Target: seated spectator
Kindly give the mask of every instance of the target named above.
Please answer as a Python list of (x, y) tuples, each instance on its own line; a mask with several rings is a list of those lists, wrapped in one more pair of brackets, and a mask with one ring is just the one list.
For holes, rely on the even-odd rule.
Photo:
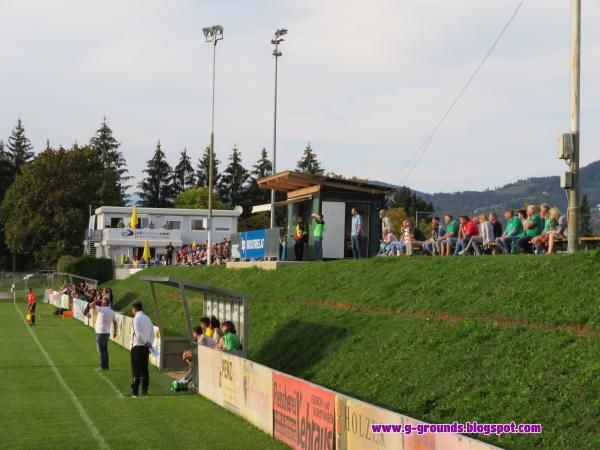
[(540, 215), (537, 211), (537, 207), (534, 205), (529, 205), (527, 209), (527, 219), (525, 225), (524, 224), (525, 235), (517, 240), (516, 244), (518, 252), (523, 253), (529, 252), (529, 244), (533, 238), (541, 234), (544, 226), (543, 221)]
[(439, 237), (444, 235), (445, 231), (444, 227), (441, 225), (439, 217), (432, 217), (431, 237), (423, 243), (423, 250), (428, 253), (434, 256), (440, 253)]
[(505, 211), (504, 215), (506, 222), (504, 233), (501, 238), (496, 238), (495, 242), (497, 246), (503, 254), (511, 253), (512, 245), (515, 244), (518, 238), (522, 237), (523, 233), (523, 226), (521, 221), (518, 217), (514, 215), (514, 211), (509, 208)]
[(445, 230), (443, 235), (439, 237), (440, 248), (440, 252), (441, 256), (451, 256), (453, 248), (456, 244), (460, 227), (458, 222), (454, 220), (452, 215), (447, 214), (444, 216)]
[(121, 228), (119, 229), (125, 228), (125, 225), (122, 218), (121, 217), (118, 221), (117, 226), (117, 228)]
[(399, 255), (403, 253), (407, 255), (412, 255), (413, 228), (411, 223), (408, 219), (404, 219), (402, 225), (400, 238), (398, 242), (392, 244), (391, 251), (395, 254)]
[(502, 237), (503, 229), (502, 224), (498, 221), (497, 214), (493, 211), (489, 213), (489, 221), (492, 225), (493, 229), (494, 238), (492, 242), (495, 242), (495, 239)]
[(218, 344), (217, 348), (221, 350), (232, 351), (241, 350), (242, 348), (239, 337), (236, 333), (236, 329), (232, 321), (225, 321), (223, 324), (223, 335)]
[(459, 236), (456, 246), (454, 254), (455, 256), (459, 255), (460, 251), (466, 248), (471, 238), (479, 235), (479, 229), (476, 221), (471, 219), (466, 215), (459, 218), (460, 223)]
[(489, 245), (490, 242), (494, 242), (493, 235), (493, 227), (491, 223), (487, 219), (485, 214), (481, 214), (479, 218), (478, 235), (472, 236), (467, 244), (464, 249), (459, 252), (459, 255), (463, 255), (468, 254), (472, 248), (476, 255), (481, 256), (481, 244), (485, 247)]
[(559, 209), (555, 207), (550, 210), (550, 217), (557, 220), (557, 228), (548, 234), (548, 249), (547, 254), (551, 254), (554, 253), (554, 245), (557, 240), (567, 240), (567, 230), (568, 222), (566, 217), (562, 215)]
[(527, 212), (525, 209), (521, 209), (516, 212), (517, 216), (521, 222), (524, 227), (526, 220), (527, 222)]
[(205, 316), (200, 319), (200, 326), (202, 330), (202, 334), (208, 337), (212, 337), (214, 333), (213, 329), (211, 327), (211, 319)]
[(380, 246), (379, 255), (387, 255), (390, 251), (392, 244), (393, 243), (398, 241), (396, 236), (387, 228), (383, 228), (383, 239), (380, 240)]
[[(567, 238), (564, 234), (566, 221), (562, 217), (559, 209), (557, 208), (546, 209), (547, 212), (544, 218), (544, 214), (540, 214), (544, 219), (544, 229), (541, 235), (535, 237), (531, 240), (531, 244), (536, 246), (536, 253), (543, 253), (545, 245), (548, 244), (548, 254), (554, 253), (554, 245), (556, 240)], [(541, 210), (544, 210), (547, 205), (542, 205)]]
[(427, 242), (427, 238), (426, 236), (421, 229), (416, 226), (412, 229), (411, 243), (412, 245), (411, 254), (414, 250), (415, 246), (419, 247), (423, 249), (426, 242)]
[(221, 330), (221, 326), (220, 322), (215, 316), (211, 316), (210, 321), (210, 326), (213, 331), (213, 335), (212, 337), (215, 342), (215, 345), (217, 345), (221, 339), (223, 334)]

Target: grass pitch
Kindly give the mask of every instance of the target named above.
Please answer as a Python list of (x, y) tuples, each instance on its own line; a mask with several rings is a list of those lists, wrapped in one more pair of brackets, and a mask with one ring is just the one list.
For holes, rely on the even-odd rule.
[(94, 369), (99, 365), (93, 330), (74, 320), (58, 318), (52, 315), (53, 307), (38, 303), (35, 327), (28, 328), (23, 319), (26, 309), (25, 302), (17, 302), (18, 312), (12, 302), (0, 301), (0, 421), (2, 432), (0, 448), (15, 449), (90, 449), (99, 448), (122, 449), (183, 449), (200, 448), (223, 449), (268, 449), (287, 448), (250, 424), (196, 394), (174, 394), (169, 391), (171, 380), (151, 366), (150, 396), (146, 398), (129, 398), (130, 371), (128, 351), (109, 342), (110, 372), (97, 373)]

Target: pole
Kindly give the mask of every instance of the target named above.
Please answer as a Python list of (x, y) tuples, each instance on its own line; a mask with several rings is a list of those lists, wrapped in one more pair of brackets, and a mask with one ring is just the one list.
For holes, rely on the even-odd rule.
[(580, 79), (581, 57), (581, 0), (572, 0), (571, 17), (571, 97), (570, 101), (571, 115), (571, 132), (573, 136), (574, 152), (574, 156), (570, 163), (570, 169), (573, 174), (573, 186), (569, 191), (568, 224), (568, 253), (576, 253), (578, 249), (579, 223), (579, 177), (580, 143)]
[[(277, 102), (278, 80), (278, 44), (275, 44), (275, 49), (274, 53), (275, 59), (275, 75), (274, 98), (274, 110), (273, 133), (273, 150), (272, 173), (275, 174), (276, 172), (276, 143), (277, 121)], [(275, 190), (271, 188), (271, 200), (270, 223), (270, 228), (275, 228)]]
[(209, 153), (209, 163), (208, 186), (209, 191), (208, 194), (208, 237), (207, 260), (207, 265), (211, 265), (212, 261), (212, 229), (213, 225), (212, 222), (213, 210), (212, 212), (213, 204), (212, 198), (213, 186), (213, 162), (214, 140), (214, 118), (215, 96), (215, 78), (216, 70), (215, 72), (216, 60), (216, 47), (217, 41), (215, 37), (213, 44), (213, 67), (212, 90), (212, 100), (211, 123), (211, 131)]

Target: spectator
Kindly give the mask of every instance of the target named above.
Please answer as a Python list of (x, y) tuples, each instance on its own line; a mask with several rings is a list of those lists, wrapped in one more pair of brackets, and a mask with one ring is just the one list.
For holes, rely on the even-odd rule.
[(392, 247), (398, 254), (402, 254), (404, 252), (407, 256), (412, 254), (413, 228), (411, 223), (408, 219), (404, 219), (402, 225), (400, 238), (397, 244)]
[(150, 220), (148, 226), (149, 229), (154, 229), (155, 227), (155, 226), (152, 220)]
[(315, 259), (321, 261), (323, 260), (323, 242), (324, 222), (322, 214), (312, 214), (311, 218), (312, 217), (315, 223), (314, 224), (313, 231), (315, 247)]
[(451, 256), (453, 248), (456, 244), (460, 227), (458, 222), (454, 220), (452, 215), (447, 214), (444, 216), (445, 230), (443, 235), (439, 237), (440, 248), (441, 252), (440, 251), (441, 256)]
[(173, 261), (173, 256), (174, 248), (171, 241), (166, 247), (165, 247), (167, 259), (167, 265), (172, 265)]
[(527, 253), (529, 250), (529, 244), (533, 238), (540, 235), (544, 227), (542, 218), (537, 211), (537, 207), (534, 205), (529, 205), (527, 209), (527, 219), (525, 225), (524, 224), (525, 235), (517, 240), (516, 244), (517, 246), (517, 250), (521, 253)]
[(523, 226), (524, 226), (527, 220), (527, 211), (524, 209), (522, 209), (517, 211), (517, 216), (521, 222)]
[(149, 376), (148, 363), (150, 350), (154, 341), (154, 330), (153, 325), (149, 317), (143, 313), (143, 306), (141, 302), (135, 302), (132, 306), (133, 317), (132, 334), (131, 363), (132, 375), (131, 396), (136, 398), (139, 394), (139, 388), (141, 383), (142, 391), (142, 396), (148, 395), (149, 381)]
[(119, 229), (125, 228), (125, 225), (122, 218), (121, 217), (118, 221), (117, 226), (117, 228), (121, 228)]
[(299, 215), (297, 218), (297, 222), (293, 236), (296, 242), (294, 246), (295, 256), (295, 261), (303, 261), (303, 257), (304, 247), (308, 239), (309, 234), (308, 232), (308, 228), (304, 221), (303, 217)]
[(216, 346), (220, 340), (221, 339), (223, 334), (221, 330), (221, 326), (220, 322), (215, 316), (211, 316), (210, 320), (210, 324), (211, 328), (213, 331), (213, 336), (212, 336), (215, 343)]
[(562, 215), (559, 209), (555, 207), (550, 210), (550, 215), (551, 221), (555, 221), (555, 229), (551, 229), (548, 235), (548, 249), (547, 254), (551, 254), (554, 253), (554, 247), (556, 240), (567, 239), (566, 232), (567, 226), (567, 222), (566, 217)]
[(362, 229), (363, 225), (362, 221), (362, 217), (356, 208), (352, 208), (351, 212), (352, 216), (351, 225), (351, 241), (353, 257), (354, 259), (358, 259), (362, 258)]
[(379, 217), (381, 221), (381, 231), (382, 241), (384, 238), (384, 229), (386, 229), (391, 232), (392, 228), (391, 220), (387, 217), (385, 209), (381, 209), (379, 212)]
[(211, 319), (205, 316), (200, 319), (200, 327), (202, 331), (202, 334), (208, 337), (212, 337), (214, 333), (214, 331), (211, 326)]
[(422, 247), (424, 251), (434, 256), (439, 254), (440, 252), (439, 238), (444, 235), (445, 231), (444, 227), (440, 223), (440, 218), (436, 216), (432, 218), (431, 231), (431, 235), (430, 239), (425, 241)]
[(493, 227), (491, 223), (487, 219), (485, 214), (480, 214), (479, 219), (478, 234), (471, 236), (468, 243), (463, 250), (459, 252), (459, 255), (463, 255), (468, 254), (472, 247), (476, 255), (481, 256), (481, 245), (487, 247), (490, 242), (494, 242), (493, 233)]
[[(178, 382), (182, 382), (191, 383), (194, 377), (193, 364), (193, 349), (190, 349), (183, 352), (182, 357), (183, 361), (188, 365), (188, 371), (185, 376), (178, 380)], [(199, 342), (200, 337), (204, 335), (201, 327), (197, 326), (192, 329), (192, 337), (194, 342)]]
[(455, 256), (458, 255), (461, 250), (465, 249), (469, 242), (472, 237), (479, 235), (479, 229), (476, 221), (470, 219), (467, 215), (459, 217), (460, 224), (459, 237), (456, 246), (454, 254)]
[(98, 299), (94, 300), (90, 306), (91, 309), (95, 309), (97, 314), (95, 326), (97, 350), (100, 356), (100, 366), (96, 371), (104, 371), (109, 370), (108, 342), (110, 335), (110, 325), (113, 324), (113, 338), (116, 338), (117, 324), (115, 314), (110, 305), (110, 297), (106, 295), (102, 297), (101, 306), (98, 306)]
[(388, 228), (383, 228), (383, 238), (380, 242), (380, 248), (379, 255), (386, 255), (390, 254), (391, 248), (393, 243), (397, 242), (397, 237), (393, 233), (388, 230)]
[(241, 350), (242, 348), (239, 337), (236, 333), (236, 329), (232, 321), (225, 321), (223, 324), (223, 336), (220, 340), (217, 348), (221, 350), (232, 351)]
[(501, 223), (498, 221), (497, 214), (493, 211), (489, 213), (489, 221), (491, 224), (493, 228), (493, 232), (494, 238), (492, 242), (493, 243), (497, 238), (502, 237), (503, 228)]
[(496, 244), (503, 254), (507, 254), (511, 252), (512, 246), (516, 242), (518, 238), (522, 237), (523, 231), (523, 226), (521, 221), (518, 217), (514, 215), (514, 211), (509, 208), (505, 210), (504, 216), (506, 221), (505, 229), (502, 237), (494, 239)]

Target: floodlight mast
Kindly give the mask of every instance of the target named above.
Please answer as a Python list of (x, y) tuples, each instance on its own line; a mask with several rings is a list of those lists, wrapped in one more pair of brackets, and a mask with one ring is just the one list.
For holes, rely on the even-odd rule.
[[(277, 123), (277, 100), (278, 78), (278, 57), (282, 56), (282, 54), (279, 50), (279, 44), (284, 41), (283, 36), (287, 34), (287, 29), (281, 28), (276, 30), (271, 42), (275, 47), (272, 54), (275, 56), (275, 76), (274, 99), (274, 112), (273, 135), (273, 149), (272, 170), (272, 174), (276, 174), (276, 145)], [(270, 222), (270, 228), (275, 228), (275, 190), (271, 188), (271, 199)]]
[(208, 187), (208, 215), (207, 232), (208, 236), (207, 251), (207, 265), (212, 264), (212, 234), (213, 222), (212, 224), (213, 208), (213, 177), (214, 143), (214, 116), (215, 102), (216, 48), (217, 42), (223, 39), (223, 27), (219, 25), (215, 25), (210, 27), (204, 27), (202, 30), (207, 43), (213, 44), (213, 62), (212, 85), (211, 125), (211, 130), (209, 152)]

